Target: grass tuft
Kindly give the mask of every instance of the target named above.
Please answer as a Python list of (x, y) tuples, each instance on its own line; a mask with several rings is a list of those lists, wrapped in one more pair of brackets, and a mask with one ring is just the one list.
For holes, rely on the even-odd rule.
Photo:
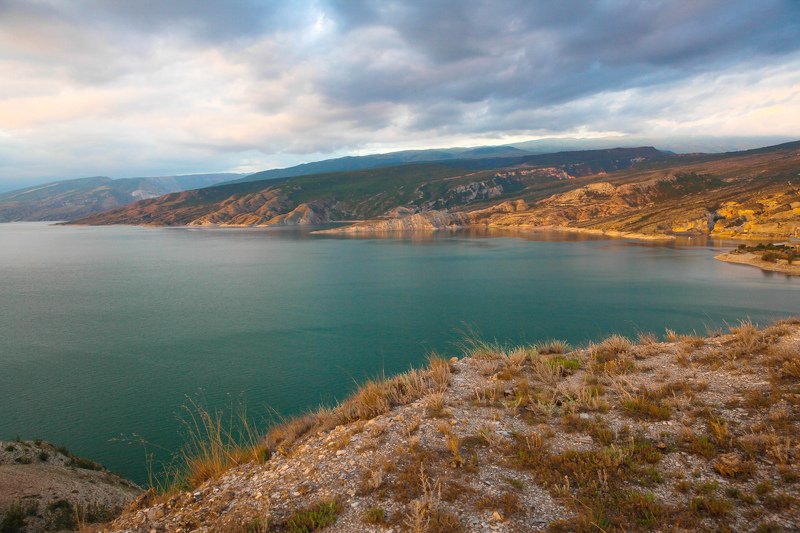
[(327, 527), (333, 525), (336, 521), (342, 509), (341, 503), (338, 500), (334, 499), (318, 503), (311, 507), (297, 511), (286, 521), (284, 529), (290, 533), (310, 533)]

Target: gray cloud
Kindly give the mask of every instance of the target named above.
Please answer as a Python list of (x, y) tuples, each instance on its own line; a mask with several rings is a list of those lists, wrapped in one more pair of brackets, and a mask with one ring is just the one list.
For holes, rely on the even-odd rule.
[(5, 0), (0, 3), (0, 180), (61, 175), (111, 174), (115, 175), (224, 170), (242, 166), (255, 169), (366, 149), (382, 150), (529, 136), (602, 133), (692, 135), (724, 134), (799, 135), (800, 111), (800, 4), (789, 0), (606, 1), (486, 0), (373, 1), (367, 0), (226, 1), (194, 0), (120, 2), (101, 0)]

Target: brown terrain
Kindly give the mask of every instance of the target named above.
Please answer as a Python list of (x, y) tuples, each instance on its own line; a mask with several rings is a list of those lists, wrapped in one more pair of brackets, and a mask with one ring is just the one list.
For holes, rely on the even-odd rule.
[(703, 336), (666, 333), (663, 339), (643, 332), (635, 342), (618, 335), (576, 350), (558, 340), (517, 347), (466, 341), (460, 358), (430, 357), (429, 367), (385, 380), (369, 381), (339, 406), (319, 410), (273, 428), (264, 440), (243, 448), (219, 446), (189, 460), (187, 483), (158, 494), (149, 492), (103, 530), (137, 532), (166, 531), (416, 532), (627, 531), (798, 531), (800, 521), (800, 320), (786, 320), (760, 330), (747, 321)]
[(107, 521), (116, 516), (136, 498), (141, 495), (142, 490), (132, 483), (110, 472), (92, 461), (74, 456), (66, 450), (41, 441), (12, 441), (0, 443), (0, 529), (3, 533), (74, 530), (95, 523)]
[[(551, 229), (638, 238), (671, 238), (677, 235), (707, 235), (718, 238), (771, 240), (800, 236), (800, 146), (778, 152), (747, 154), (680, 164), (680, 159), (654, 165), (656, 169), (620, 171), (612, 174), (571, 180), (575, 188), (535, 201), (507, 200), (487, 208), (449, 214), (453, 218), (441, 226), (485, 225), (489, 227)], [(327, 231), (333, 233), (366, 233), (403, 229), (402, 219), (366, 221), (352, 226)], [(423, 224), (408, 216), (411, 228)], [(432, 217), (431, 212), (420, 215), (425, 221)], [(469, 222), (464, 224), (465, 215)]]
[(322, 231), (335, 234), (358, 234), (426, 231), (471, 227), (549, 229), (637, 238), (670, 239), (678, 235), (707, 235), (717, 238), (764, 240), (768, 241), (800, 237), (800, 142), (729, 154), (669, 156), (650, 148), (640, 148), (555, 154), (543, 159), (492, 160), (483, 166), (499, 166), (491, 170), (476, 170), (474, 160), (467, 165), (422, 164), (236, 184), (166, 195), (77, 220), (75, 224), (211, 225), (232, 226), (315, 225), (344, 220), (357, 222), (347, 226)]

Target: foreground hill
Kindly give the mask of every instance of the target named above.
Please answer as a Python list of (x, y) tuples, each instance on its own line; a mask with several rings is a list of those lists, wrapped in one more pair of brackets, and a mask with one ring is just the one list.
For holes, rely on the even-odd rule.
[(649, 147), (568, 152), (517, 157), (492, 157), (324, 174), (225, 185), (163, 196), (74, 221), (80, 224), (112, 224), (262, 226), (324, 223), (347, 220), (360, 223), (329, 231), (347, 234), (445, 229), (472, 226), (507, 228), (552, 228), (612, 235), (665, 238), (681, 234), (705, 234), (725, 238), (782, 239), (800, 235), (800, 141), (761, 149), (723, 154), (673, 156)]
[(194, 175), (113, 179), (105, 177), (92, 177), (60, 181), (13, 191), (0, 194), (0, 222), (54, 220), (69, 220), (100, 212), (130, 203), (133, 201), (160, 196), (167, 193), (209, 186), (237, 177), (237, 174), (200, 174)]
[(273, 429), (263, 442), (244, 449), (210, 445), (190, 465), (186, 486), (158, 496), (150, 492), (105, 529), (109, 531), (318, 531), (342, 532), (361, 531), (463, 532), (484, 531), (797, 531), (800, 527), (800, 320), (787, 320), (760, 330), (748, 322), (704, 336), (667, 334), (663, 342), (651, 334), (642, 334), (636, 343), (618, 335), (576, 351), (556, 340), (533, 346), (507, 347), (477, 342), (467, 343), (462, 359), (431, 358), (429, 367), (382, 381), (369, 382), (339, 406), (314, 412)]

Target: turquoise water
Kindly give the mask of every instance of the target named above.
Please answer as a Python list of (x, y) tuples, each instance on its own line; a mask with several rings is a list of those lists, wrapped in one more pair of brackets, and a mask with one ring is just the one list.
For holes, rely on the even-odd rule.
[(800, 279), (714, 261), (715, 246), (662, 246), (613, 240), (556, 241), (458, 235), (427, 239), (335, 239), (299, 231), (113, 227), (62, 227), (36, 223), (0, 224), (0, 438), (41, 438), (62, 444), (140, 482), (146, 479), (143, 448), (113, 439), (134, 434), (169, 450), (180, 445), (176, 416), (188, 396), (201, 395), (209, 406), (222, 405), (231, 397), (245, 399), (251, 414), (273, 409), (285, 415), (344, 397), (363, 377), (398, 372), (421, 362), (431, 349), (455, 355), (454, 344), (469, 327), (501, 341), (526, 342), (553, 337), (580, 343), (614, 332), (663, 331), (665, 327), (687, 332), (748, 316), (761, 323), (800, 312)]

